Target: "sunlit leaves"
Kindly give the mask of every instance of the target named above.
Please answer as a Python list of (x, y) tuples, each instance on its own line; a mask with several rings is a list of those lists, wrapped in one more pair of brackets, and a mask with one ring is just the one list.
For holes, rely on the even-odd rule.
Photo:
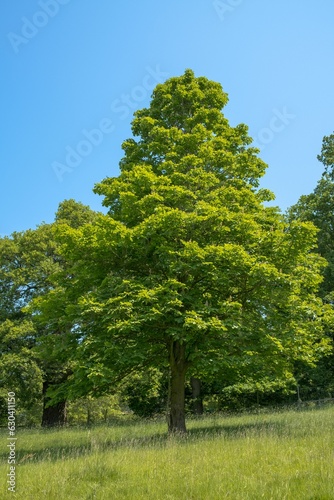
[[(297, 220), (287, 224), (278, 209), (263, 204), (274, 197), (269, 190), (257, 190), (267, 165), (257, 156), (246, 125), (231, 127), (221, 110), (228, 100), (220, 85), (205, 78), (197, 78), (188, 69), (183, 76), (171, 79), (154, 90), (150, 107), (137, 111), (132, 124), (133, 137), (123, 143), (124, 157), (120, 163), (120, 176), (105, 179), (95, 186), (95, 192), (103, 197), (103, 203), (109, 210), (108, 215), (99, 215), (90, 223), (77, 228), (58, 222), (54, 233), (62, 256), (68, 265), (55, 278), (64, 295), (65, 311), (81, 340), (73, 361), (77, 368), (73, 376), (77, 385), (92, 390), (111, 383), (133, 370), (157, 367), (169, 360), (170, 348), (176, 342), (186, 357), (186, 365), (192, 372), (208, 377), (219, 376), (238, 381), (257, 372), (264, 377), (290, 373), (293, 361), (299, 357), (313, 363), (315, 346), (321, 344), (323, 309), (313, 295), (319, 284), (322, 259), (311, 254), (316, 242), (316, 230), (312, 224)], [(56, 296), (49, 293), (49, 310)]]

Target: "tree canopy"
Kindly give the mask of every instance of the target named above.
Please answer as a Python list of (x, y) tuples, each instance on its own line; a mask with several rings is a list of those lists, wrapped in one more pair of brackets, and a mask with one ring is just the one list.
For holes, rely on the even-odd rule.
[[(256, 372), (272, 377), (293, 377), (293, 362), (298, 358), (312, 364), (328, 347), (323, 334), (323, 323), (328, 311), (316, 294), (325, 261), (312, 251), (316, 243), (316, 229), (312, 223), (295, 220), (287, 222), (277, 208), (266, 205), (275, 197), (270, 191), (258, 188), (267, 165), (260, 159), (244, 123), (232, 128), (222, 111), (228, 99), (220, 84), (203, 77), (196, 78), (190, 69), (181, 76), (172, 78), (156, 87), (149, 107), (136, 112), (132, 124), (133, 137), (123, 143), (124, 156), (120, 163), (120, 176), (104, 179), (93, 190), (103, 197), (103, 205), (108, 208), (108, 215), (98, 214), (91, 222), (75, 227), (60, 219), (53, 229), (59, 253), (67, 265), (53, 274), (53, 289), (32, 302), (34, 315), (39, 324), (68, 325), (74, 348), (67, 351), (73, 372), (61, 389), (73, 397), (85, 394), (102, 394), (132, 373), (163, 366), (169, 370), (169, 397), (168, 424), (170, 432), (185, 431), (184, 390), (187, 376), (211, 379), (218, 377), (237, 382)], [(60, 357), (62, 351), (61, 338), (57, 348)]]
[[(0, 389), (3, 399), (9, 391), (17, 393), (19, 411), (30, 410), (35, 406), (40, 408), (43, 400), (44, 407), (42, 421), (46, 425), (52, 423), (58, 425), (64, 422), (65, 414), (65, 400), (56, 402), (56, 406), (47, 404), (46, 390), (67, 378), (68, 366), (67, 357), (60, 358), (56, 347), (60, 341), (55, 342), (55, 337), (61, 335), (64, 346), (70, 324), (58, 326), (46, 321), (40, 326), (28, 309), (33, 299), (39, 300), (47, 293), (54, 289), (53, 276), (66, 267), (64, 259), (57, 252), (58, 245), (53, 236), (53, 224), (41, 224), (37, 229), (14, 233), (9, 237), (0, 238), (0, 348), (1, 352), (0, 373)], [(78, 227), (93, 220), (95, 214), (90, 208), (72, 200), (66, 200), (60, 204), (56, 217), (57, 222), (64, 222), (71, 227)], [(68, 345), (72, 342), (70, 337)]]

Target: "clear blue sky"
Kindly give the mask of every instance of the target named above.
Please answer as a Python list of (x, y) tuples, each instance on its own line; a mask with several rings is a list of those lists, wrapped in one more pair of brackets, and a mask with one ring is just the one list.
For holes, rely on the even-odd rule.
[[(2, 133), (1, 162), (0, 236), (34, 227), (43, 221), (52, 222), (58, 203), (65, 199), (72, 198), (101, 210), (101, 198), (92, 193), (93, 185), (105, 177), (118, 175), (122, 141), (130, 136), (130, 121), (134, 110), (148, 105), (153, 85), (170, 77), (182, 74), (187, 67), (193, 69), (196, 75), (219, 81), (229, 96), (229, 103), (224, 111), (231, 124), (247, 123), (250, 134), (262, 149), (261, 156), (270, 166), (261, 184), (276, 193), (276, 203), (283, 210), (313, 190), (323, 170), (316, 157), (321, 148), (322, 137), (334, 131), (334, 0), (282, 0), (278, 1), (258, 0), (171, 0), (164, 2), (149, 0), (16, 0), (3, 2), (0, 23), (0, 41), (2, 57), (1, 96)], [(102, 132), (90, 134), (98, 127)]]

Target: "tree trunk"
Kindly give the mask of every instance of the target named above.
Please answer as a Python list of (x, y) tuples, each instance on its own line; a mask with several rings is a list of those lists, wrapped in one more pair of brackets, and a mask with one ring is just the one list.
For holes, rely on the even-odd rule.
[(186, 432), (185, 415), (185, 378), (187, 366), (185, 355), (185, 345), (180, 343), (179, 341), (172, 341), (170, 348), (170, 375), (168, 421), (168, 429), (169, 433), (182, 433)]
[(201, 382), (198, 378), (192, 377), (191, 378), (192, 395), (193, 403), (193, 413), (196, 415), (202, 415), (203, 413), (203, 401), (201, 395)]
[(66, 401), (61, 401), (54, 405), (47, 407), (46, 406), (49, 400), (46, 394), (49, 384), (47, 381), (43, 383), (43, 403), (42, 426), (45, 427), (49, 427), (62, 426), (66, 424)]
[(90, 401), (89, 400), (87, 407), (87, 413), (86, 424), (87, 426), (91, 426), (92, 422), (92, 417), (90, 405)]

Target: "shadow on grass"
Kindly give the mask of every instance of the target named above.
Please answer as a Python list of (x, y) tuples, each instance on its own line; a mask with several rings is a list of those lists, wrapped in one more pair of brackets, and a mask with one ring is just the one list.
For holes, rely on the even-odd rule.
[[(135, 449), (143, 447), (154, 447), (156, 448), (164, 446), (168, 438), (167, 434), (165, 435), (158, 434), (150, 436), (131, 438), (123, 438), (118, 440), (112, 439), (99, 439), (94, 437), (88, 438), (86, 444), (75, 444), (65, 445), (61, 443), (58, 445), (52, 444), (46, 445), (45, 449), (34, 450), (31, 446), (29, 449), (20, 448), (18, 440), (17, 444), (16, 455), (17, 464), (23, 465), (28, 463), (45, 462), (55, 462), (61, 460), (72, 459), (78, 458), (96, 453), (101, 453), (106, 451), (115, 450), (122, 448), (131, 448)], [(8, 458), (8, 452), (0, 453), (0, 458), (6, 462)]]
[[(147, 447), (156, 449), (163, 448), (174, 444), (183, 445), (190, 443), (195, 443), (204, 439), (241, 439), (249, 435), (256, 436), (266, 435), (277, 436), (286, 435), (286, 425), (282, 422), (268, 423), (270, 422), (263, 422), (231, 425), (227, 423), (214, 423), (211, 425), (200, 427), (193, 426), (196, 421), (189, 422), (190, 428), (186, 434), (176, 434), (172, 435), (157, 433), (149, 436), (125, 437), (118, 439), (107, 438), (108, 428), (105, 428), (106, 434), (105, 438), (93, 435), (87, 438), (87, 442), (83, 444), (73, 444), (65, 445), (61, 443), (58, 446), (53, 443), (42, 450), (24, 449), (20, 448), (18, 441), (17, 448), (17, 463), (22, 465), (30, 463), (42, 462), (46, 461), (51, 462), (55, 462), (61, 460), (72, 459), (112, 450), (116, 450), (124, 448), (133, 449), (137, 449)], [(0, 457), (6, 461), (8, 457), (8, 453), (2, 453)], [(52, 433), (52, 430), (47, 430), (44, 434)]]
[(227, 424), (216, 424), (209, 426), (189, 429), (187, 435), (187, 439), (193, 441), (205, 438), (210, 438), (221, 437), (225, 439), (240, 439), (250, 435), (254, 436), (269, 435), (275, 436), (280, 435), (287, 432), (285, 431), (286, 425), (282, 422), (277, 422), (273, 423), (267, 422), (259, 422), (257, 423), (237, 424), (233, 425)]

